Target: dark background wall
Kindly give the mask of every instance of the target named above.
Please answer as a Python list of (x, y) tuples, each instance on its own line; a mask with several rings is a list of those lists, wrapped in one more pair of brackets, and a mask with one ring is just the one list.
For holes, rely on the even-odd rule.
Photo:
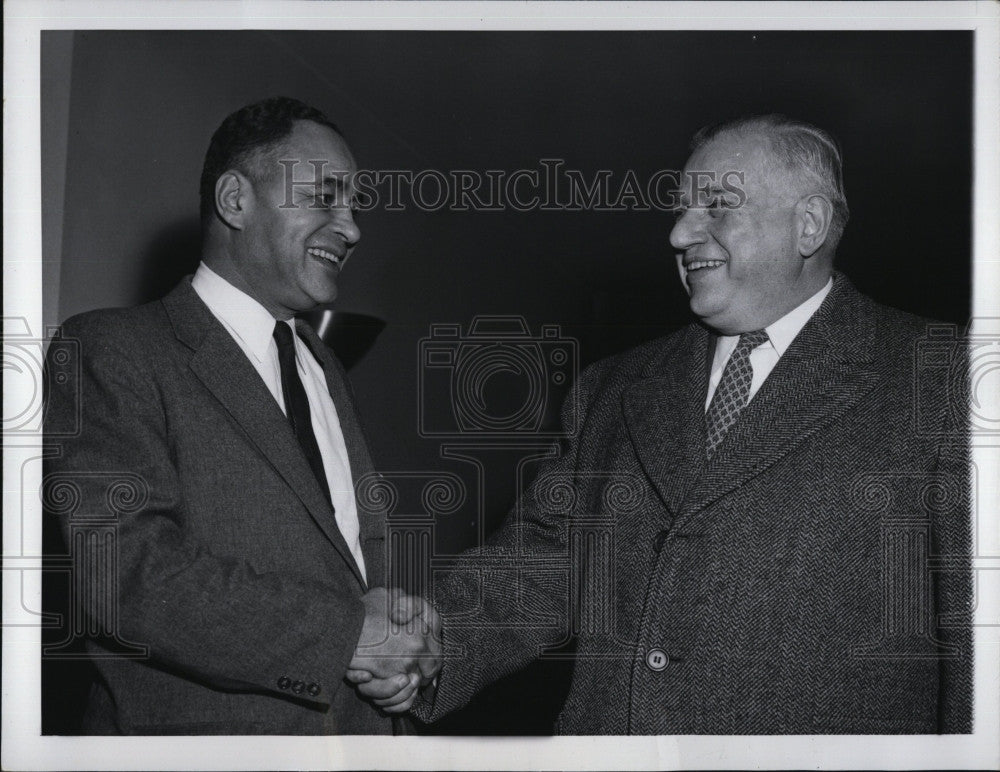
[[(374, 169), (538, 170), (540, 158), (557, 158), (588, 175), (607, 168), (618, 181), (630, 169), (643, 181), (659, 169), (683, 167), (688, 140), (697, 127), (739, 114), (778, 111), (825, 126), (843, 142), (851, 220), (840, 249), (840, 266), (862, 290), (884, 303), (957, 323), (970, 315), (972, 38), (967, 32), (527, 32), (88, 32), (43, 32), (42, 81), (45, 318), (50, 324), (87, 309), (144, 302), (161, 295), (197, 264), (198, 175), (207, 141), (224, 116), (242, 105), (276, 93), (297, 97), (324, 109), (343, 129), (362, 167)], [(516, 497), (518, 451), (483, 453), (479, 465), (443, 457), (442, 441), (418, 433), (419, 342), (434, 323), (466, 323), (481, 314), (521, 314), (535, 334), (541, 324), (555, 324), (578, 345), (581, 365), (663, 333), (688, 318), (668, 242), (670, 219), (664, 212), (423, 212), (412, 206), (399, 213), (377, 209), (362, 215), (362, 242), (343, 274), (337, 309), (384, 319), (385, 329), (351, 374), (379, 466), (388, 471), (452, 471), (485, 494), (436, 521), (436, 553), (454, 554), (493, 529)], [(567, 663), (542, 663), (499, 687), (444, 727), (444, 731), (545, 733), (565, 691)], [(449, 395), (428, 396), (440, 408)], [(553, 388), (550, 409), (562, 394)]]

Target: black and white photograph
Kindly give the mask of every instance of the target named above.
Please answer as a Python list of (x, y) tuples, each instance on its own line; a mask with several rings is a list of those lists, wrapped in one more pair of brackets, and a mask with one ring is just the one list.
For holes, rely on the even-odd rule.
[(1000, 762), (1000, 226), (1000, 11), (994, 3), (649, 3), (17, 2), (5, 6), (3, 766), (10, 769), (424, 769), (995, 768)]

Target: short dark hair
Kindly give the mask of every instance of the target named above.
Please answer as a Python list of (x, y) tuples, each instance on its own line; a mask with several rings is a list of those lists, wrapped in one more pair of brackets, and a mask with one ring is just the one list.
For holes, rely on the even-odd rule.
[(237, 169), (256, 182), (267, 176), (266, 162), (269, 153), (273, 152), (291, 133), (297, 121), (308, 120), (330, 128), (342, 136), (340, 129), (321, 111), (296, 99), (278, 96), (266, 99), (243, 107), (229, 115), (214, 133), (205, 156), (200, 183), (200, 211), (203, 228), (215, 214), (215, 186), (219, 177), (228, 170)]
[(746, 116), (704, 127), (695, 134), (691, 144), (692, 153), (717, 136), (728, 133), (745, 134), (758, 133), (768, 140), (777, 159), (790, 169), (799, 172), (812, 179), (819, 187), (819, 191), (831, 200), (833, 215), (828, 238), (835, 247), (850, 217), (844, 188), (842, 155), (839, 143), (831, 133), (807, 122), (789, 118), (781, 114)]

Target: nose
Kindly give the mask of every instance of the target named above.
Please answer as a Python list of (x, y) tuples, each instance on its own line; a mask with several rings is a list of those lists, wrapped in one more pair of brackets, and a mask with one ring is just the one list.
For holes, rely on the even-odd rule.
[(344, 239), (349, 249), (357, 244), (361, 237), (361, 231), (355, 219), (355, 213), (349, 207), (337, 208), (334, 214), (334, 230)]
[(681, 212), (672, 228), (669, 239), (671, 245), (675, 250), (682, 251), (705, 241), (705, 235), (703, 219), (698, 211), (689, 208)]

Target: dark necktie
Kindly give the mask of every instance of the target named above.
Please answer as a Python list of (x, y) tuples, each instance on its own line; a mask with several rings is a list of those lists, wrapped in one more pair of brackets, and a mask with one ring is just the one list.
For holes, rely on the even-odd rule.
[(306, 393), (297, 372), (293, 334), (288, 324), (279, 320), (275, 325), (273, 336), (277, 344), (283, 394), (287, 415), (297, 439), (314, 474), (326, 498), (333, 505), (320, 451), (312, 427), (310, 410)]
[(768, 340), (767, 334), (763, 329), (741, 334), (739, 341), (727, 363), (706, 414), (706, 454), (709, 460), (748, 402), (753, 375), (752, 367), (749, 359), (751, 351)]

